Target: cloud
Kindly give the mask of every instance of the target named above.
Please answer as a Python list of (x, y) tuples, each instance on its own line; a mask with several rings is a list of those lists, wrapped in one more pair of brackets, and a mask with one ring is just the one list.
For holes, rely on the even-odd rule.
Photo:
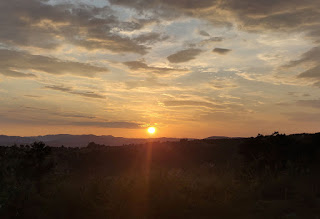
[(99, 50), (104, 49), (109, 50), (116, 53), (123, 53), (128, 52), (137, 53), (143, 55), (147, 54), (148, 47), (141, 45), (135, 44), (131, 39), (127, 37), (123, 37), (113, 34), (104, 34), (102, 33), (99, 37), (91, 39), (84, 40), (80, 38), (74, 38), (69, 41), (74, 44), (85, 48), (89, 50)]
[(150, 73), (153, 73), (157, 75), (161, 75), (176, 74), (180, 74), (178, 75), (184, 74), (190, 72), (189, 70), (172, 68), (160, 67), (155, 67), (149, 66), (143, 62), (141, 61), (131, 61), (127, 62), (122, 63), (127, 66), (130, 70), (134, 71)]
[(49, 85), (51, 86), (47, 85), (49, 86), (45, 86), (45, 88), (54, 90), (59, 91), (66, 92), (70, 93), (68, 92), (72, 92), (72, 88), (65, 87), (56, 85)]
[(152, 89), (164, 87), (169, 86), (166, 84), (158, 82), (156, 78), (148, 78), (144, 80), (129, 81), (125, 82), (126, 85), (128, 89), (138, 88), (142, 87), (147, 88), (154, 88)]
[(209, 37), (211, 38), (202, 41), (202, 43), (216, 42), (220, 42), (224, 40), (224, 38), (222, 37)]
[(297, 92), (288, 92), (288, 95), (291, 96), (296, 96)]
[(318, 113), (314, 113), (298, 112), (295, 112), (291, 113), (285, 113), (289, 118), (290, 120), (295, 121), (311, 123), (316, 123), (320, 122), (320, 114)]
[[(42, 18), (56, 17), (55, 21), (62, 21), (61, 18), (66, 16), (55, 11), (53, 7), (46, 5), (39, 1), (32, 0), (28, 0), (22, 1), (12, 0), (14, 1), (1, 1), (0, 6), (0, 30), (1, 28), (0, 37), (0, 41), (9, 44), (19, 45), (32, 46), (50, 49), (58, 46), (58, 40), (55, 36), (55, 31), (42, 31), (38, 29), (41, 29), (32, 25), (35, 23), (39, 23)], [(35, 22), (32, 24), (33, 20)]]
[(320, 99), (316, 99), (314, 100), (301, 100), (297, 101), (297, 104), (301, 106), (304, 106), (316, 108), (320, 108)]
[(65, 92), (66, 93), (73, 94), (85, 97), (92, 98), (105, 99), (105, 96), (93, 92), (89, 92), (77, 91), (72, 88), (68, 87), (61, 86), (57, 85), (48, 85), (43, 88), (54, 90), (57, 91)]
[[(159, 0), (142, 1), (140, 0), (110, 0), (112, 4), (124, 5), (135, 9), (139, 11), (143, 11), (155, 9), (169, 12), (178, 16), (189, 16), (206, 20), (216, 25), (225, 26), (235, 26), (242, 30), (253, 32), (264, 31), (299, 32), (304, 32), (317, 43), (320, 39), (320, 11), (317, 9), (320, 8), (320, 1), (308, 0), (303, 1), (297, 0), (284, 1), (278, 0), (273, 0), (269, 1), (263, 0), (205, 0), (201, 1), (195, 0), (183, 0), (179, 1)], [(163, 12), (158, 12), (158, 15), (167, 14)], [(160, 19), (166, 19), (163, 15)]]
[[(137, 129), (142, 128), (142, 124), (137, 122), (118, 120), (109, 120), (99, 119), (99, 117), (91, 114), (85, 114), (78, 112), (68, 111), (66, 112), (55, 109), (47, 108), (42, 108), (30, 106), (20, 106), (23, 110), (27, 112), (26, 116), (17, 116), (14, 110), (0, 116), (0, 121), (4, 123), (24, 124), (41, 125), (45, 124), (48, 125), (59, 125), (64, 126), (68, 125), (81, 126), (88, 126), (110, 128), (118, 128)], [(19, 112), (18, 115), (22, 115)]]
[(121, 128), (134, 129), (138, 129), (142, 128), (141, 124), (137, 123), (129, 122), (101, 122), (89, 121), (87, 122), (72, 122), (72, 125), (81, 126), (92, 126), (96, 127), (113, 128)]
[(289, 62), (288, 64), (283, 66), (284, 67), (293, 67), (297, 66), (301, 64), (312, 63), (318, 63), (320, 59), (320, 47), (315, 47), (306, 52), (307, 53), (302, 54), (300, 59)]
[(40, 98), (42, 96), (36, 95), (24, 95), (25, 97), (34, 98)]
[(317, 82), (313, 84), (313, 85), (320, 88), (320, 81)]
[(311, 49), (305, 53), (301, 55), (301, 58), (297, 60), (294, 60), (283, 66), (283, 68), (290, 68), (302, 65), (307, 66), (310, 68), (296, 76), (299, 78), (303, 78), (311, 80), (318, 80), (318, 82), (315, 82), (314, 85), (317, 86), (320, 81), (320, 66), (319, 62), (320, 58), (320, 48), (319, 46)]
[[(71, 125), (76, 126), (89, 126), (93, 127), (112, 128), (138, 129), (142, 128), (142, 124), (133, 122), (115, 121), (77, 121), (62, 119), (43, 117), (34, 117), (30, 118), (26, 117), (11, 117), (11, 116), (7, 114), (8, 115), (0, 115), (0, 121), (5, 124), (6, 123), (12, 124), (35, 125), (41, 125), (45, 124), (49, 126), (51, 125), (56, 126), (58, 125), (63, 126)], [(79, 116), (75, 115), (71, 115), (68, 117), (82, 118), (86, 119), (86, 117)]]
[[(195, 9), (210, 7), (215, 0), (205, 0), (198, 2), (200, 1), (194, 0), (182, 0), (178, 1), (162, 0), (151, 0), (147, 1), (137, 0), (110, 0), (110, 3), (118, 5), (128, 6), (129, 7), (134, 8), (138, 10), (143, 10), (155, 7), (155, 6), (169, 6), (180, 9)], [(169, 9), (164, 7), (160, 7), (160, 9)]]
[(68, 118), (77, 118), (90, 119), (94, 119), (97, 117), (93, 116), (90, 116), (78, 114), (70, 113), (65, 113), (53, 112), (50, 114), (55, 115)]
[(0, 49), (0, 74), (13, 77), (37, 77), (31, 73), (22, 73), (19, 71), (38, 71), (56, 75), (70, 74), (78, 76), (90, 77), (94, 77), (97, 73), (108, 72), (108, 68), (93, 66), (92, 65), (83, 63), (68, 61), (63, 61), (55, 58), (38, 55), (32, 55), (28, 53), (19, 51), (8, 50), (4, 49)]
[(209, 37), (211, 38), (200, 41), (197, 45), (199, 46), (203, 46), (208, 45), (219, 42), (221, 42), (225, 39), (222, 37)]
[[(37, 76), (48, 83), (47, 92), (71, 96), (77, 98), (83, 97), (105, 99), (104, 92), (82, 88), (48, 85), (53, 76), (46, 77), (41, 73), (49, 73), (53, 75), (70, 75), (94, 77), (109, 70), (107, 68), (71, 61), (65, 61), (44, 55), (40, 56), (31, 55), (41, 53), (54, 54), (58, 57), (68, 57), (72, 60), (93, 60), (104, 65), (109, 58), (121, 63), (130, 60), (141, 60), (122, 63), (124, 71), (116, 66), (111, 74), (105, 75), (98, 86), (104, 86), (116, 98), (131, 92), (136, 96), (140, 95), (133, 90), (125, 91), (113, 88), (111, 84), (119, 84), (129, 89), (140, 88), (153, 88), (162, 90), (140, 89), (151, 91), (156, 95), (166, 94), (171, 96), (188, 94), (187, 98), (179, 97), (163, 103), (169, 107), (180, 107), (178, 111), (191, 107), (196, 110), (201, 107), (201, 111), (213, 111), (221, 103), (205, 97), (222, 98), (218, 95), (230, 95), (248, 107), (253, 107), (243, 102), (257, 85), (240, 78), (235, 85), (229, 81), (211, 80), (223, 75), (232, 75), (221, 71), (225, 69), (236, 68), (239, 74), (248, 75), (260, 80), (275, 72), (280, 59), (276, 63), (257, 61), (256, 53), (272, 52), (284, 57), (293, 56), (313, 42), (320, 42), (319, 0), (291, 0), (287, 1), (275, 0), (166, 0), (117, 0), (103, 1), (9, 0), (0, 1), (0, 47), (30, 50), (32, 54), (12, 50), (1, 50), (0, 55), (0, 74), (7, 76), (33, 79)], [(318, 46), (290, 63), (291, 67), (299, 66), (295, 71), (301, 69), (298, 76), (300, 81), (310, 81), (320, 88), (319, 66), (320, 54)], [(246, 55), (240, 58), (224, 56), (223, 63), (212, 62), (215, 56), (231, 53), (227, 48), (241, 48), (241, 52)], [(177, 68), (173, 63), (182, 63), (181, 68), (188, 60), (193, 65), (193, 73), (184, 77), (172, 79), (173, 74), (187, 74), (189, 70)], [(2, 83), (7, 87), (19, 86), (22, 80), (4, 80)], [(248, 65), (261, 66), (254, 74), (248, 70)], [(92, 83), (85, 78), (77, 79), (77, 83), (87, 85)], [(228, 90), (243, 84), (243, 93)], [(284, 38), (290, 34), (291, 43), (277, 40), (279, 36)], [(116, 100), (112, 106), (114, 111), (118, 109), (116, 105), (126, 100)], [(142, 59), (141, 55), (146, 55), (153, 46), (155, 50), (151, 54)], [(308, 101), (300, 103), (319, 107), (316, 103)], [(29, 82), (28, 89), (34, 88), (38, 84)], [(172, 35), (170, 42), (158, 43), (169, 39), (165, 34)], [(230, 107), (230, 117), (238, 109)], [(190, 42), (194, 43), (194, 46), (180, 48)], [(213, 50), (216, 54), (209, 54), (214, 47), (225, 47)], [(287, 86), (281, 94), (285, 93), (292, 88)], [(267, 95), (270, 100), (275, 92), (271, 92)], [(270, 89), (266, 86), (258, 95)], [(187, 35), (181, 34), (186, 29), (190, 30)], [(278, 84), (287, 79), (278, 78)], [(291, 77), (291, 72), (285, 72), (286, 76)], [(203, 53), (207, 48), (209, 57), (204, 57), (208, 53)], [(243, 31), (254, 32), (254, 34), (247, 34)], [(255, 46), (256, 41), (260, 41), (259, 46)], [(89, 55), (85, 50), (93, 50)], [(120, 52), (121, 57), (113, 55)], [(53, 77), (57, 79), (62, 79), (67, 77)], [(3, 103), (7, 97), (2, 95)], [(139, 114), (129, 113), (132, 117)], [(165, 53), (164, 60), (159, 60)], [(229, 107), (222, 103), (222, 107)], [(109, 6), (96, 6), (105, 4)], [(237, 55), (233, 52), (229, 55)]]
[(199, 33), (201, 36), (206, 36), (210, 37), (210, 34), (203, 30), (200, 30)]
[(175, 53), (167, 57), (168, 61), (172, 63), (180, 63), (189, 61), (195, 59), (198, 54), (202, 53), (202, 50), (198, 49), (192, 49), (192, 48), (190, 49), (182, 50)]
[[(166, 39), (154, 33), (150, 33), (136, 38), (131, 38), (121, 34), (121, 30), (130, 32), (141, 29), (152, 22), (157, 22), (184, 16), (189, 16), (206, 20), (214, 24), (229, 26), (234, 25), (244, 31), (262, 31), (305, 32), (312, 40), (320, 42), (320, 13), (318, 9), (320, 5), (319, 1), (311, 0), (302, 1), (296, 0), (288, 1), (272, 0), (267, 3), (263, 0), (245, 0), (241, 1), (235, 0), (204, 0), (200, 2), (196, 0), (171, 1), (167, 0), (152, 0), (148, 1), (134, 0), (110, 0), (111, 6), (97, 7), (82, 3), (52, 4), (47, 1), (33, 0), (27, 0), (21, 1), (13, 0), (11, 1), (1, 1), (0, 6), (0, 41), (9, 44), (23, 46), (31, 46), (49, 49), (53, 49), (65, 42), (86, 48), (90, 50), (109, 50), (115, 53), (125, 53), (129, 52), (141, 54), (146, 54), (150, 48), (143, 44), (149, 44)], [(130, 12), (132, 15), (131, 19), (125, 19), (118, 15), (112, 8), (114, 4), (136, 9)], [(205, 31), (200, 29), (199, 34), (206, 37), (211, 36)]]
[(157, 33), (149, 32), (151, 33), (142, 34), (137, 37), (133, 38), (134, 41), (138, 43), (147, 44), (154, 44), (154, 43), (166, 40), (170, 37), (169, 36), (160, 34), (161, 33)]
[(233, 82), (229, 80), (221, 79), (219, 80), (214, 80), (209, 82), (209, 85), (213, 88), (218, 90), (223, 89), (228, 89), (237, 88), (238, 86)]
[(231, 49), (219, 48), (214, 48), (212, 52), (217, 53), (221, 55), (224, 55), (232, 51)]
[[(36, 112), (43, 112), (46, 114), (62, 117), (71, 118), (79, 118), (90, 119), (94, 119), (97, 117), (93, 116), (90, 116), (81, 114), (74, 112), (59, 112), (56, 110), (52, 110), (44, 108), (40, 108), (31, 106), (22, 106), (25, 110), (29, 110), (31, 113), (31, 111)], [(28, 95), (24, 95), (26, 96), (34, 98), (38, 98), (41, 96)]]
[(241, 22), (245, 29), (250, 30), (268, 29), (277, 30), (288, 31), (296, 29), (300, 29), (309, 25), (315, 24), (319, 22), (320, 15), (314, 7), (319, 7), (319, 3), (315, 1), (308, 0), (303, 2), (296, 0), (288, 1), (284, 2), (279, 0), (273, 0), (272, 2), (268, 2), (261, 0), (245, 0), (240, 2), (235, 0), (231, 1), (223, 1), (223, 5), (230, 11), (234, 13), (234, 15), (238, 17), (239, 21)]
[(16, 71), (15, 71), (8, 69), (4, 69), (6, 68), (2, 69), (2, 71), (0, 68), (0, 74), (1, 74), (5, 76), (11, 77), (22, 78), (35, 78), (36, 76), (35, 74), (29, 73), (23, 73)]
[(200, 115), (199, 114), (200, 119), (206, 121), (213, 121), (215, 122), (220, 121), (224, 122), (229, 120), (230, 121), (234, 121), (232, 122), (238, 121), (242, 119), (245, 119), (245, 117), (244, 115), (239, 113), (240, 112), (206, 112)]
[(219, 105), (208, 102), (202, 101), (184, 100), (168, 100), (170, 101), (165, 101), (162, 103), (166, 106), (171, 107), (190, 106), (198, 107), (215, 108), (221, 108), (221, 106)]
[[(315, 30), (319, 30), (320, 18), (320, 12), (316, 9), (320, 7), (320, 2), (312, 0), (301, 1), (297, 0), (286, 1), (276, 0), (267, 1), (263, 0), (245, 0), (241, 1), (235, 0), (224, 0), (220, 1), (212, 0), (208, 0), (207, 2), (210, 6), (202, 10), (193, 10), (191, 15), (216, 23), (220, 21), (222, 25), (235, 22), (236, 26), (242, 30), (258, 32), (265, 31), (297, 32), (304, 32), (306, 33), (315, 40), (319, 38), (318, 32), (313, 31)], [(225, 24), (222, 21), (225, 21)]]
[(317, 65), (319, 66), (314, 67), (303, 72), (298, 75), (299, 78), (314, 78), (320, 80), (320, 65)]
[(34, 0), (26, 0), (22, 1), (16, 0), (10, 1), (1, 1), (0, 6), (0, 42), (10, 45), (19, 46), (29, 46), (47, 49), (54, 49), (64, 43), (68, 43), (85, 48), (89, 50), (108, 50), (117, 53), (122, 53), (129, 52), (143, 54), (147, 53), (148, 47), (141, 45), (129, 37), (118, 34), (119, 31), (129, 31), (138, 30), (148, 23), (148, 19), (132, 19), (132, 21), (121, 21), (114, 15), (114, 11), (108, 6), (100, 8), (90, 5), (72, 3), (52, 5), (46, 1)]

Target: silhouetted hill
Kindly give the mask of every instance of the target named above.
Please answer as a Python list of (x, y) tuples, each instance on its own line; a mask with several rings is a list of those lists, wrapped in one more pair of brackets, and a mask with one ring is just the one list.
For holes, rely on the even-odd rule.
[[(112, 147), (91, 142), (87, 147), (76, 148), (66, 147), (49, 147), (41, 142), (35, 142), (25, 146), (0, 147), (0, 218), (42, 218), (46, 219), (61, 218), (75, 218), (80, 219), (95, 218), (99, 219), (110, 218), (208, 218), (243, 219), (300, 218), (319, 218), (320, 214), (320, 133), (287, 135), (276, 132), (271, 135), (265, 136), (260, 134), (256, 137), (244, 138), (211, 139), (193, 140), (183, 139), (173, 142), (158, 142)], [(131, 140), (109, 136), (83, 135), (79, 136), (65, 135), (48, 135), (50, 136), (29, 137), (24, 140), (36, 138), (53, 142), (62, 140), (77, 144), (71, 139), (91, 141), (110, 139)], [(23, 140), (21, 137), (0, 136), (9, 140)], [(152, 141), (157, 139), (132, 139), (135, 140)]]
[(229, 139), (229, 137), (223, 136), (211, 136), (204, 139), (210, 139), (208, 140), (215, 139)]
[(149, 142), (159, 142), (174, 141), (178, 141), (181, 139), (175, 138), (131, 138), (115, 137), (111, 135), (95, 136), (97, 135), (77, 135), (61, 134), (56, 135), (34, 136), (28, 137), (12, 136), (0, 135), (0, 146), (10, 146), (14, 144), (20, 145), (21, 144), (30, 144), (36, 141), (40, 141), (50, 146), (54, 147), (58, 147), (62, 145), (69, 147), (83, 147), (87, 146), (89, 142), (94, 142), (98, 144), (110, 146), (118, 146), (132, 144), (141, 144)]
[(220, 136), (211, 136), (204, 139), (205, 140), (212, 140), (227, 139), (241, 139), (245, 137), (234, 137)]

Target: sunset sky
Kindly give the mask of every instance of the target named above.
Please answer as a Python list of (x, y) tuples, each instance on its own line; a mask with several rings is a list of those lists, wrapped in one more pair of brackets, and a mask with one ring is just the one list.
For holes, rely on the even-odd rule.
[(120, 0), (52, 0), (48, 1), (26, 0), (0, 0), (0, 134), (25, 136), (51, 134), (90, 134), (129, 137), (149, 137), (145, 129), (150, 126), (158, 127), (155, 137), (190, 137), (201, 138), (214, 135), (235, 136), (254, 136), (259, 133), (270, 134), (276, 130), (283, 133), (320, 132), (320, 1), (316, 0)]

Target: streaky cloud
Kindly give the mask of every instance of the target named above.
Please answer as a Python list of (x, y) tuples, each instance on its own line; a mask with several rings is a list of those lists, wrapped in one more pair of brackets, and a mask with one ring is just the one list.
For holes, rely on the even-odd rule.
[(35, 71), (47, 73), (55, 75), (60, 75), (69, 74), (78, 76), (89, 77), (94, 77), (98, 73), (108, 72), (109, 70), (105, 67), (99, 67), (84, 63), (69, 61), (64, 61), (56, 58), (39, 55), (33, 55), (29, 53), (21, 51), (10, 50), (4, 49), (0, 49), (0, 73), (7, 76), (16, 77), (37, 77), (32, 73), (27, 74), (19, 72), (22, 70), (29, 71)]
[(158, 42), (165, 41), (165, 40), (169, 39), (169, 36), (158, 33), (149, 32), (149, 33), (142, 34), (132, 39), (135, 41), (135, 42), (145, 44), (153, 44)]
[(299, 100), (298, 99), (297, 104), (301, 106), (305, 106), (309, 107), (316, 108), (320, 109), (320, 99), (314, 99), (310, 100)]
[(105, 96), (100, 94), (89, 91), (79, 91), (72, 89), (74, 88), (67, 87), (56, 85), (48, 85), (44, 87), (44, 88), (67, 93), (81, 96), (91, 98), (105, 99)]
[(163, 102), (165, 106), (172, 107), (190, 106), (197, 107), (217, 108), (221, 108), (221, 105), (216, 104), (208, 102), (203, 101), (187, 100), (168, 100)]
[(50, 50), (56, 49), (62, 44), (66, 43), (85, 48), (88, 50), (107, 50), (116, 53), (129, 53), (146, 54), (149, 48), (130, 38), (119, 34), (119, 30), (128, 31), (139, 30), (149, 22), (145, 19), (137, 19), (133, 21), (120, 21), (114, 14), (113, 10), (107, 6), (101, 8), (88, 4), (76, 4), (76, 2), (64, 3), (53, 5), (46, 1), (34, 0), (25, 0), (23, 1), (13, 0), (11, 1), (1, 1), (0, 6), (0, 30), (0, 41), (8, 45), (17, 46), (35, 47)]
[(123, 64), (127, 66), (130, 70), (141, 72), (147, 72), (153, 73), (157, 75), (161, 75), (176, 74), (184, 74), (190, 72), (189, 70), (183, 69), (172, 68), (162, 67), (156, 67), (150, 66), (145, 63), (141, 61), (129, 61), (127, 62), (123, 62)]
[(72, 125), (83, 126), (92, 126), (96, 127), (113, 128), (121, 128), (134, 129), (138, 129), (142, 128), (141, 124), (137, 123), (129, 122), (110, 122), (96, 121), (98, 122), (92, 121), (93, 122), (89, 121), (90, 122), (72, 122)]

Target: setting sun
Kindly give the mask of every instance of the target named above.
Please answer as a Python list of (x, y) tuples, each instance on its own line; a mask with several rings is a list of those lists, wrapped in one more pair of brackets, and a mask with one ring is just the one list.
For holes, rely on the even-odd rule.
[(147, 130), (149, 134), (154, 134), (156, 132), (156, 128), (154, 127), (149, 127)]

